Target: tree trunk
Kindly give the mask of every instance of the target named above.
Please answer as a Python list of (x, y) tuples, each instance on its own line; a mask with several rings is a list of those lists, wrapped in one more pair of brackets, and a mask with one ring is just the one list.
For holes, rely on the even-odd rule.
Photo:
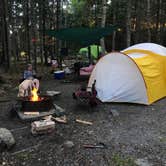
[(135, 25), (136, 23), (135, 28), (135, 32), (134, 43), (139, 43), (140, 41), (140, 35), (141, 31), (140, 33), (141, 27), (140, 29), (141, 25), (141, 3), (143, 2), (137, 1), (135, 3), (135, 10), (136, 16), (136, 20)]
[(161, 4), (162, 0), (158, 0), (157, 3), (157, 11), (156, 24), (156, 42), (159, 43), (160, 43), (160, 24), (161, 10)]
[(40, 52), (40, 56), (41, 64), (43, 64), (43, 41), (42, 38), (43, 40), (42, 36), (43, 37), (42, 33), (43, 35), (42, 30), (42, 17), (43, 19), (42, 12), (42, 3), (39, 3), (39, 20), (40, 18), (39, 23), (39, 40)]
[(129, 47), (131, 43), (131, 0), (128, 0), (127, 6), (126, 21), (126, 46)]
[[(32, 40), (31, 41), (33, 45), (33, 65), (36, 72), (37, 70), (37, 61), (36, 46), (37, 39), (36, 30), (36, 14), (35, 10), (33, 10), (31, 14), (32, 14), (32, 20), (31, 18), (32, 24), (31, 23), (32, 27)], [(33, 9), (35, 9), (35, 1), (34, 3), (33, 0), (31, 5)]]
[[(0, 61), (0, 65), (4, 65), (5, 59), (5, 45), (3, 41), (4, 39), (2, 37), (2, 55)], [(3, 30), (3, 29), (2, 28), (2, 30)]]
[[(57, 6), (56, 11), (57, 9), (56, 14), (56, 30), (60, 29), (59, 28), (60, 23), (59, 22), (60, 11), (60, 7), (61, 1), (59, 0), (57, 2)], [(60, 42), (57, 38), (56, 43), (57, 47), (56, 48), (56, 52), (57, 54), (59, 67), (62, 69), (62, 58), (59, 52)]]
[(150, 3), (151, 5), (150, 0), (147, 0), (147, 20), (148, 28), (147, 26), (148, 30), (148, 37), (147, 41), (150, 42), (151, 42), (151, 30), (149, 29), (151, 29), (150, 25), (151, 27), (151, 19), (150, 6), (151, 8)]
[(45, 27), (46, 23), (45, 16), (46, 12), (45, 7), (45, 0), (43, 0), (42, 3), (42, 17), (43, 23), (42, 24), (43, 38), (43, 48), (44, 60), (44, 64), (47, 65), (47, 56), (46, 52), (45, 39)]
[[(162, 5), (161, 11), (161, 26), (160, 37), (160, 41), (161, 45), (164, 45), (164, 47), (166, 42), (163, 41), (166, 39), (166, 29), (165, 22), (166, 12), (165, 10), (166, 6), (166, 2), (165, 5), (163, 5)], [(164, 0), (162, 2), (162, 4), (163, 4), (164, 4), (163, 2)]]
[(4, 49), (5, 65), (7, 71), (10, 67), (10, 62), (9, 47), (9, 40), (8, 33), (9, 35), (8, 28), (8, 15), (7, 0), (2, 0), (2, 4), (3, 8), (2, 6), (3, 20), (3, 25), (2, 23), (3, 27), (3, 41), (1, 42), (4, 42)]
[[(116, 24), (116, 5), (117, 7), (116, 2), (117, 1), (113, 0), (112, 3), (113, 8), (112, 6), (113, 10), (113, 25)], [(116, 31), (113, 31), (112, 38), (112, 49), (114, 52), (115, 48), (115, 41), (116, 35)]]
[(5, 51), (4, 38), (4, 25), (3, 12), (2, 6), (0, 6), (0, 10), (2, 13), (1, 18), (1, 22), (2, 26), (0, 28), (0, 36), (1, 34), (0, 38), (1, 36), (0, 40), (1, 38), (1, 43), (2, 51), (0, 55), (0, 66), (1, 66), (4, 64), (5, 60)]
[(29, 63), (31, 60), (30, 45), (30, 39), (29, 24), (29, 0), (26, 0), (26, 43), (27, 47), (26, 45), (28, 59)]
[[(106, 21), (106, 15), (107, 11), (106, 0), (102, 0), (102, 14), (101, 27), (105, 27)], [(105, 53), (105, 45), (104, 38), (103, 38), (101, 39), (100, 40), (100, 44), (102, 47)]]

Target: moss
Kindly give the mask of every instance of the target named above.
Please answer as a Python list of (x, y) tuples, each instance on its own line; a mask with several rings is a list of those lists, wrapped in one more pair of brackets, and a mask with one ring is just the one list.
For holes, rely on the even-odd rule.
[(137, 166), (135, 162), (134, 163), (134, 159), (130, 158), (124, 158), (117, 154), (114, 154), (111, 159), (110, 164), (110, 166)]
[(22, 153), (16, 154), (15, 157), (16, 158), (23, 161), (26, 160), (33, 158), (32, 157), (31, 153), (23, 152)]
[(159, 137), (160, 142), (166, 142), (166, 137)]

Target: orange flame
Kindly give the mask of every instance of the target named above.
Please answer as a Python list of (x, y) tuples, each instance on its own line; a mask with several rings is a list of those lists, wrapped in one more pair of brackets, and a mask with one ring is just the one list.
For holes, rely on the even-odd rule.
[(32, 96), (30, 100), (33, 101), (39, 101), (40, 99), (37, 93), (38, 90), (35, 88), (33, 88), (31, 92), (32, 94)]

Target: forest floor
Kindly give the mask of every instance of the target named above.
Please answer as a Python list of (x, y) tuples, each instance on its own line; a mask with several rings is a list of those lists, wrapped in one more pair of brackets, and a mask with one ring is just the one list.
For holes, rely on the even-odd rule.
[[(52, 90), (62, 91), (61, 95), (55, 98), (55, 103), (65, 109), (68, 122), (67, 124), (56, 123), (56, 128), (54, 133), (37, 136), (33, 136), (30, 131), (31, 123), (29, 122), (22, 122), (18, 117), (11, 118), (9, 115), (9, 107), (16, 98), (17, 94), (17, 88), (9, 88), (6, 95), (1, 96), (0, 101), (0, 127), (10, 129), (16, 141), (16, 145), (9, 151), (4, 152), (0, 154), (0, 165), (23, 166), (21, 165), (30, 166), (108, 166), (134, 166), (136, 162), (138, 165), (155, 166), (166, 166), (166, 98), (156, 102), (149, 106), (134, 104), (115, 103), (107, 104), (100, 103), (96, 108), (91, 108), (89, 105), (77, 102), (72, 97), (72, 93), (79, 87), (81, 83), (86, 83), (86, 81), (77, 81), (73, 80), (71, 82), (64, 82), (61, 80), (55, 80), (51, 75), (41, 80), (41, 91)], [(93, 144), (102, 145), (106, 145), (102, 148), (84, 148), (85, 144), (95, 145)], [(83, 120), (92, 122), (93, 124), (89, 125), (78, 123), (74, 120), (77, 118)], [(68, 148), (65, 144), (66, 141), (72, 141), (74, 145)], [(111, 110), (118, 112), (119, 116), (113, 116)]]

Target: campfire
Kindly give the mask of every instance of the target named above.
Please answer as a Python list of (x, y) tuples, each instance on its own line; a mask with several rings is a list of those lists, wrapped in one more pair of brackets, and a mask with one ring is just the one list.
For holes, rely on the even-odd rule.
[[(63, 115), (65, 110), (55, 104), (54, 102), (54, 98), (48, 93), (46, 93), (46, 95), (39, 94), (37, 91), (37, 89), (33, 89), (31, 93), (33, 95), (27, 97), (19, 98), (16, 103), (17, 104), (14, 104), (11, 110), (11, 114), (13, 114), (16, 112), (18, 116), (21, 120), (28, 121), (35, 120), (39, 120), (39, 118), (42, 118), (51, 115), (58, 114), (58, 116)], [(47, 91), (50, 92), (52, 91)]]
[(34, 90), (33, 88), (31, 92), (32, 96), (30, 97), (30, 101), (36, 102), (37, 101), (41, 101), (42, 99), (38, 96), (37, 91), (38, 91), (35, 87)]
[(38, 95), (37, 90), (35, 87), (31, 92), (32, 94), (33, 95), (29, 97), (25, 97), (23, 98), (21, 104), (22, 102), (22, 111), (27, 112), (46, 112), (50, 110), (53, 106), (53, 102), (51, 98), (48, 96), (42, 96)]

